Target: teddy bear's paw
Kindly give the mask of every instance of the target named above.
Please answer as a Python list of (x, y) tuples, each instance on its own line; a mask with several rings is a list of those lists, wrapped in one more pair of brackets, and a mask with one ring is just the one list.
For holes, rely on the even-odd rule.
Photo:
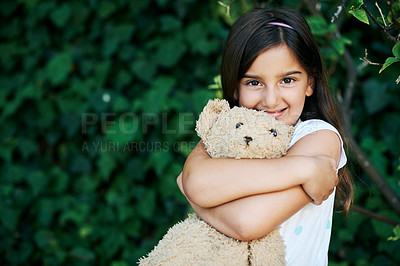
[(189, 214), (188, 218), (170, 228), (167, 233), (153, 250), (145, 257), (139, 260), (139, 266), (150, 265), (208, 265), (234, 265), (231, 263), (235, 261), (235, 265), (248, 265), (248, 247), (247, 243), (230, 238), (222, 234), (203, 221), (195, 214)]

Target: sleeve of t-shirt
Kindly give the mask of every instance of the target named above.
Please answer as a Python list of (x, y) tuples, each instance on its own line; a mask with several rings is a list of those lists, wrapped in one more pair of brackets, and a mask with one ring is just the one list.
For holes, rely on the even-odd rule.
[(292, 139), (290, 145), (290, 147), (300, 139), (306, 135), (316, 133), (316, 131), (325, 129), (330, 130), (336, 133), (340, 140), (341, 150), (339, 162), (337, 169), (338, 170), (343, 167), (346, 163), (347, 159), (343, 145), (343, 141), (337, 129), (330, 124), (322, 120), (316, 119), (310, 119), (312, 120), (300, 121), (295, 127), (295, 131)]

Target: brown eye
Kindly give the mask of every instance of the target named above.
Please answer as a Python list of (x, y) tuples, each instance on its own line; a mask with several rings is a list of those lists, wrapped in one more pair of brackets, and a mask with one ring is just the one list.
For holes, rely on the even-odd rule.
[(244, 124), (240, 122), (236, 124), (236, 129), (240, 128), (240, 127)]
[(277, 137), (277, 133), (276, 130), (272, 129), (271, 128), (270, 133), (275, 137)]

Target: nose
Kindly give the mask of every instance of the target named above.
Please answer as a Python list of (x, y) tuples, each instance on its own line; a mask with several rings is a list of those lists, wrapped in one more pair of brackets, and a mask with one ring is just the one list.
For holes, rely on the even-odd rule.
[(249, 142), (253, 140), (252, 137), (246, 136), (245, 135), (244, 139), (247, 145), (249, 145)]
[(262, 100), (262, 104), (268, 109), (273, 109), (277, 106), (278, 106), (280, 95), (279, 90), (276, 86), (272, 85), (271, 86), (265, 87), (263, 91)]

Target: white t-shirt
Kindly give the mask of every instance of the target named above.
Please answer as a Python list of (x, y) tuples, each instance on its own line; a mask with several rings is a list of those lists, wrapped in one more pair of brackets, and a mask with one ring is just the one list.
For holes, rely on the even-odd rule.
[[(328, 264), (328, 253), (331, 231), (335, 192), (320, 205), (308, 204), (281, 225), (280, 232), (284, 240), (286, 247), (286, 264), (292, 266), (319, 266)], [(341, 142), (341, 152), (338, 169), (342, 168), (346, 164), (347, 160), (343, 146), (343, 142), (337, 130), (330, 124), (322, 120), (312, 119), (313, 120), (299, 121), (295, 127), (294, 135), (291, 142), (290, 147), (301, 138), (309, 134), (318, 134), (318, 130), (326, 129), (331, 130), (337, 134)]]

